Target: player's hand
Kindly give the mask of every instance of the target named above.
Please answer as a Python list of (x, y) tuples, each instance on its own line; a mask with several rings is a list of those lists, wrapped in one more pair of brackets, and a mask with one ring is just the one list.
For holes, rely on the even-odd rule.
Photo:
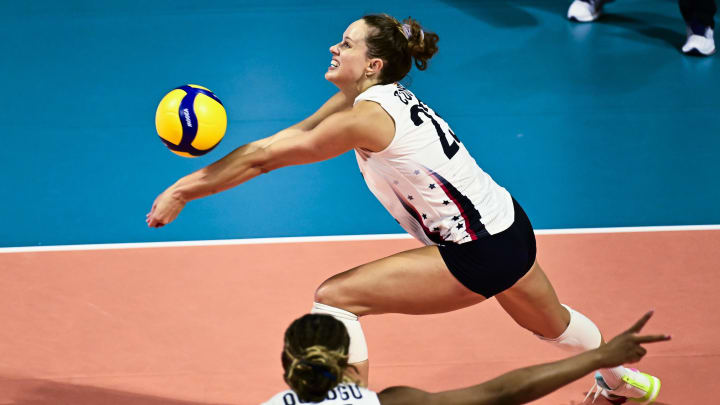
[(601, 352), (603, 357), (604, 367), (613, 367), (628, 363), (638, 362), (648, 351), (641, 344), (665, 341), (670, 340), (670, 335), (637, 335), (653, 314), (653, 310), (647, 313), (630, 328), (626, 331), (620, 334), (596, 350)]
[(179, 214), (187, 203), (176, 196), (168, 189), (157, 197), (154, 202), (151, 211), (146, 216), (146, 222), (149, 227), (157, 228), (165, 225), (173, 221)]

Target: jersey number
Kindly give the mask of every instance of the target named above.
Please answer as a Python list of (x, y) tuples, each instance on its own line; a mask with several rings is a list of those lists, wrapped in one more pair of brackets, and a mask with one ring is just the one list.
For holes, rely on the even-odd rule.
[(448, 159), (451, 159), (459, 150), (459, 145), (460, 141), (449, 127), (448, 130), (454, 141), (450, 144), (445, 133), (438, 122), (429, 111), (427, 107), (423, 103), (419, 102), (418, 104), (412, 106), (410, 110), (412, 120), (415, 126), (420, 126), (424, 122), (420, 115), (423, 114), (431, 121), (435, 128), (441, 143), (444, 152)]

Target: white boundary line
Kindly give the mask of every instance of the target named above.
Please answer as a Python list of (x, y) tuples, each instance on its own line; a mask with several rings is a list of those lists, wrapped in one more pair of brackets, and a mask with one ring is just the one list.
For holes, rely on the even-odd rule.
[[(74, 245), (42, 246), (15, 247), (0, 248), (0, 254), (5, 253), (64, 251), (130, 249), (199, 246), (247, 245), (258, 244), (297, 243), (347, 241), (412, 239), (409, 234), (378, 234), (376, 235), (351, 235), (329, 236), (291, 237), (243, 239), (189, 241), (129, 243), (94, 244)], [(697, 231), (720, 230), (720, 225), (698, 225), (639, 227), (591, 228), (534, 230), (537, 235), (591, 234), (602, 233), (656, 232), (681, 231)]]
[(158, 242), (126, 243), (94, 244), (76, 245), (42, 246), (0, 248), (0, 253), (31, 252), (56, 251), (99, 250), (122, 249), (153, 248), (200, 246), (241, 245), (293, 243), (324, 242), (366, 240), (410, 239), (410, 234), (379, 234), (377, 235), (352, 235), (330, 236), (290, 237), (213, 240), (186, 241)]
[(539, 235), (577, 234), (611, 233), (649, 232), (687, 231), (697, 231), (720, 230), (720, 224), (716, 225), (692, 225), (670, 226), (631, 227), (590, 228), (564, 229), (535, 230), (535, 233)]

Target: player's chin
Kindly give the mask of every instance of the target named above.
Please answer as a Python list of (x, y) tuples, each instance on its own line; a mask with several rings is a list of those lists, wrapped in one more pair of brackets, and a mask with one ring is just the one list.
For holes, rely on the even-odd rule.
[(325, 79), (334, 84), (337, 86), (339, 86), (343, 80), (339, 73), (336, 67), (336, 69), (330, 69), (324, 74)]

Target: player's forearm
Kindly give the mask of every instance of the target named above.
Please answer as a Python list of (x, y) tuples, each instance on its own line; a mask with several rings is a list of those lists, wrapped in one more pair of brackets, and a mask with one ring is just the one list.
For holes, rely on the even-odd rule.
[(182, 178), (172, 185), (168, 191), (182, 201), (188, 201), (200, 198), (226, 190), (249, 180), (263, 173), (263, 165), (265, 152), (263, 148), (252, 144), (248, 144), (235, 150), (216, 162)]
[[(510, 372), (478, 386), (452, 392), (460, 398), (464, 399), (457, 402), (446, 402), (454, 404), (471, 404), (488, 403), (510, 405), (523, 404), (541, 397), (604, 366), (601, 354), (596, 349), (562, 360), (529, 367)], [(490, 402), (473, 401), (473, 398), (488, 398), (488, 393), (492, 393)]]
[(304, 131), (291, 127), (280, 131), (273, 135), (250, 143), (240, 147), (214, 163), (182, 178), (170, 187), (169, 191), (182, 201), (188, 201), (200, 198), (226, 190), (245, 182), (265, 172), (284, 166), (281, 161), (282, 156), (268, 153), (268, 148), (275, 143), (302, 133)]

